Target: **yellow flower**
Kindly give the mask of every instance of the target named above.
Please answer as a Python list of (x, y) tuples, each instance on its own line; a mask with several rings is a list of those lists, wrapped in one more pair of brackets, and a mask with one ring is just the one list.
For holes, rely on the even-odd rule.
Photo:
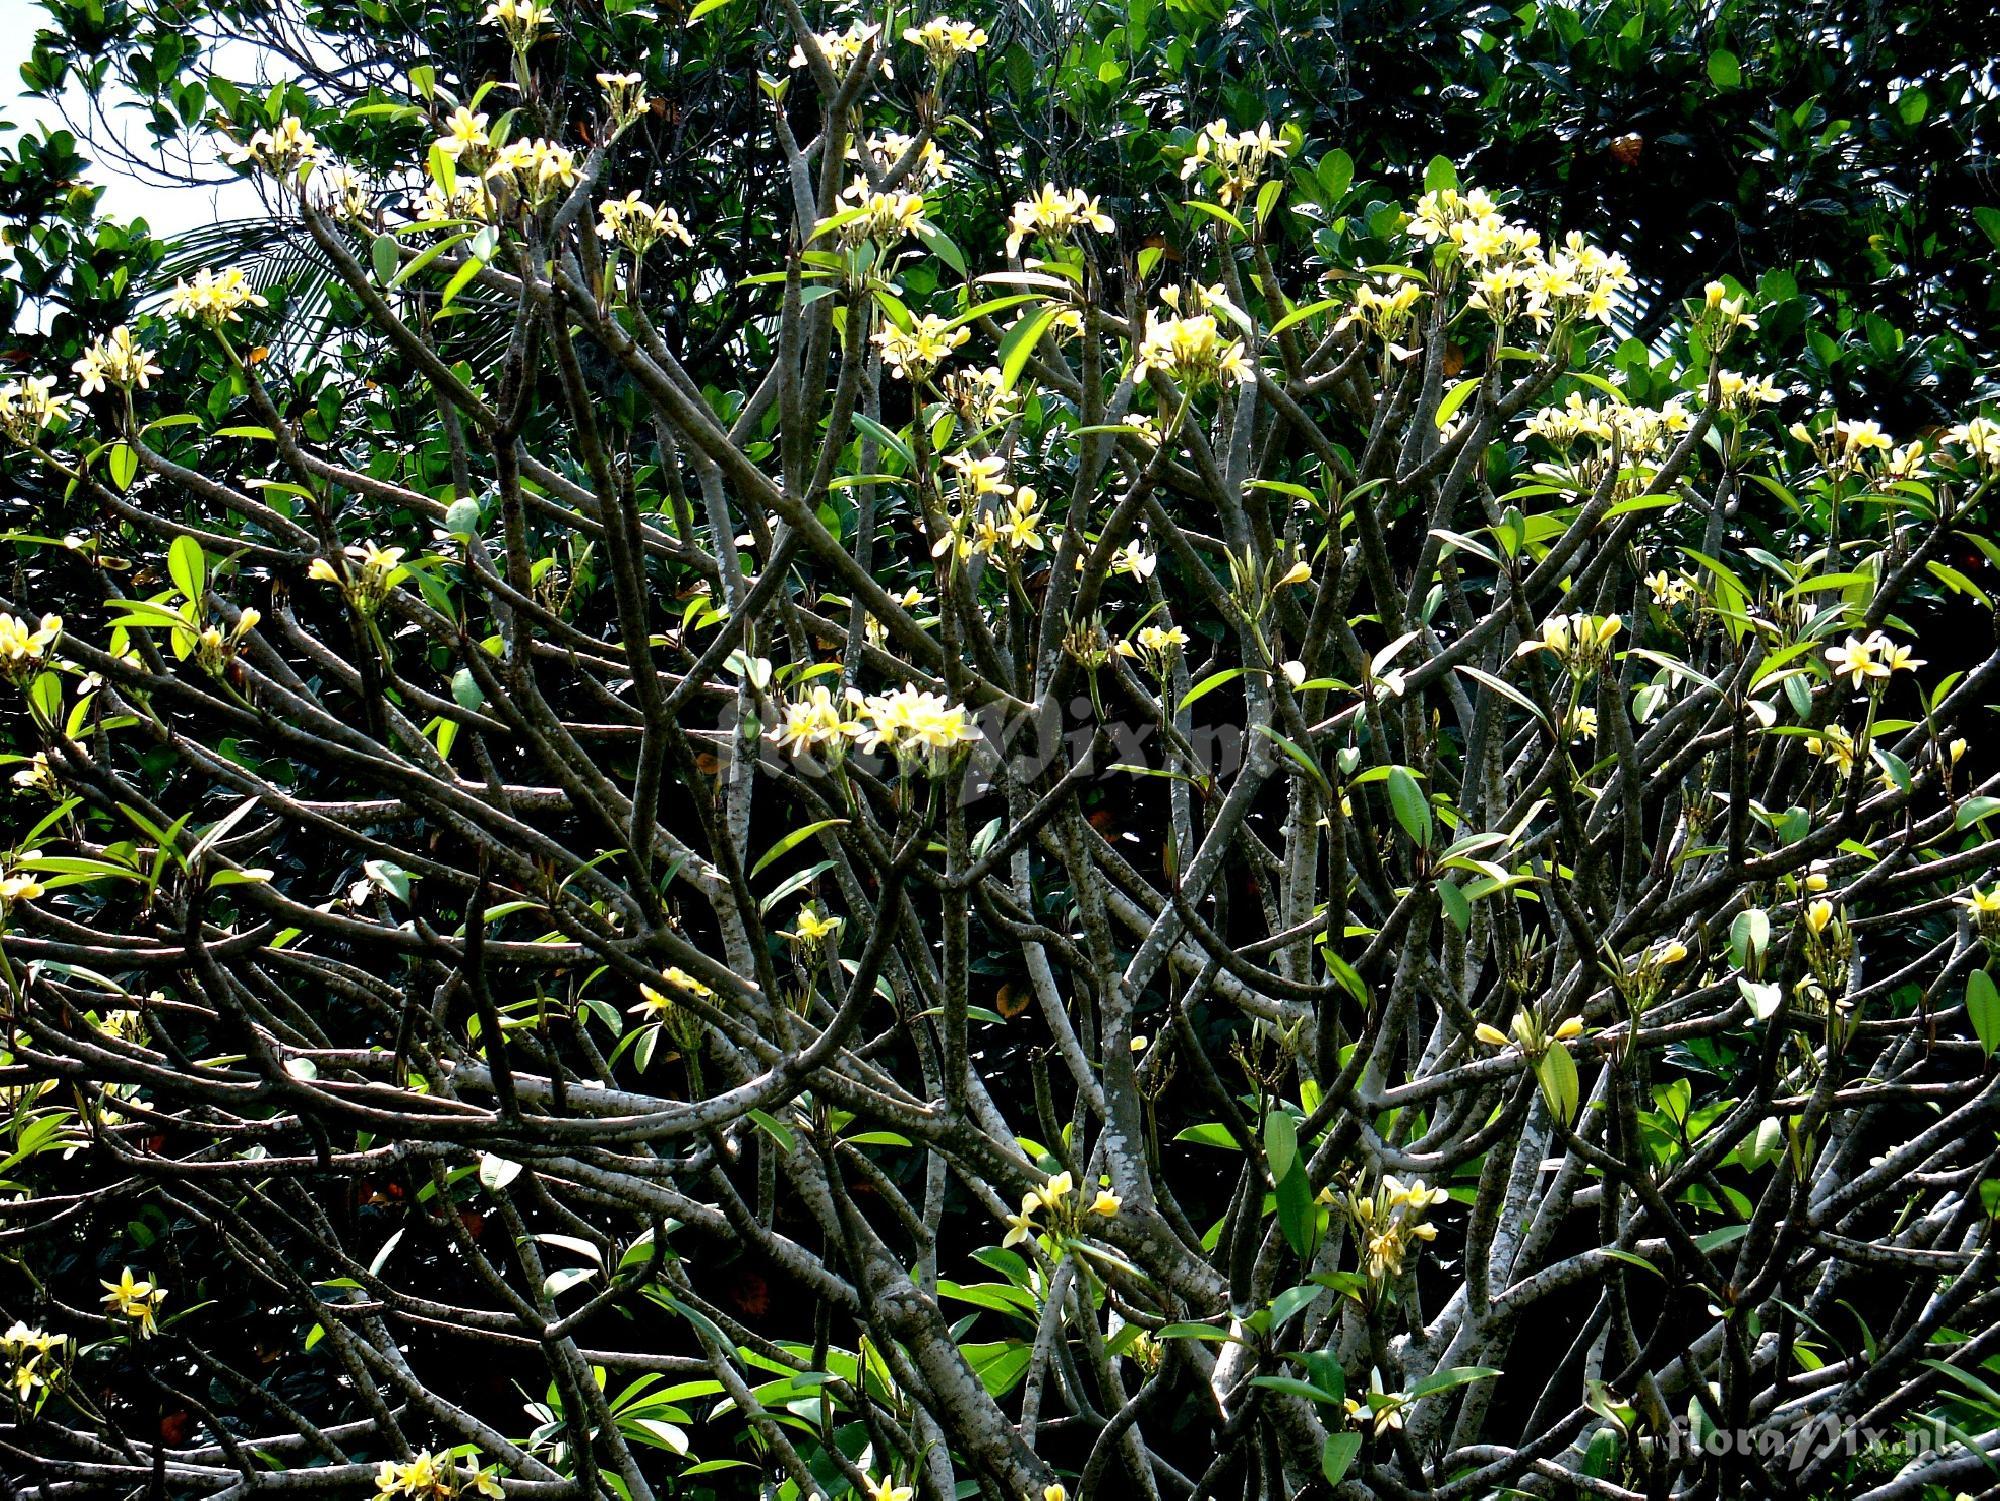
[(516, 51), (524, 51), (536, 41), (543, 32), (553, 28), (554, 23), (551, 8), (534, 0), (492, 0), (484, 15), (485, 21), (500, 28)]
[(1491, 1024), (1482, 1022), (1477, 1025), (1475, 1035), (1479, 1041), (1491, 1047), (1504, 1048), (1512, 1045), (1513, 1040), (1510, 1036)]
[(817, 945), (835, 936), (843, 927), (843, 919), (838, 916), (824, 915), (809, 905), (801, 908), (796, 921), (795, 941), (805, 945)]
[(960, 57), (983, 48), (988, 43), (988, 35), (984, 29), (975, 25), (945, 17), (937, 17), (918, 27), (905, 28), (903, 40), (923, 49), (939, 73), (947, 73)]
[(869, 1501), (913, 1501), (916, 1492), (913, 1487), (895, 1484), (891, 1478), (878, 1481), (870, 1479), (866, 1483)]
[(1002, 1243), (1004, 1249), (1030, 1240), (1039, 1230), (1033, 1218), (1041, 1206), (1036, 1194), (1032, 1192), (1023, 1197), (1019, 1212), (1007, 1217), (1009, 1229)]
[(16, 873), (0, 879), (0, 905), (10, 905), (17, 902), (37, 900), (45, 894), (45, 888), (31, 875)]
[(181, 279), (167, 301), (168, 311), (178, 316), (191, 318), (216, 328), (227, 322), (240, 322), (242, 307), (268, 307), (268, 301), (250, 287), (241, 268), (231, 267), (219, 273), (204, 269), (198, 272), (193, 282)]
[(1042, 1496), (1042, 1501), (1068, 1501), (1068, 1494), (1066, 1489), (1061, 1483), (1052, 1483), (1045, 1487)]
[(1281, 588), (1309, 584), (1313, 576), (1310, 564), (1304, 558), (1293, 562), (1277, 581), (1275, 586)]
[(1216, 197), (1224, 207), (1242, 200), (1255, 192), (1273, 158), (1282, 160), (1290, 154), (1288, 144), (1274, 136), (1267, 121), (1253, 131), (1232, 134), (1226, 121), (1213, 121), (1202, 129), (1182, 165), (1181, 180), (1191, 180), (1209, 166), (1219, 170), (1221, 178)]
[(1010, 214), (1007, 254), (1010, 258), (1018, 255), (1022, 241), (1030, 235), (1038, 235), (1046, 242), (1067, 241), (1082, 227), (1109, 234), (1114, 228), (1113, 221), (1102, 210), (1097, 199), (1078, 189), (1064, 191), (1046, 183), (1034, 198), (1015, 203)]
[(599, 207), (598, 235), (602, 238), (613, 240), (629, 249), (636, 255), (643, 255), (654, 245), (668, 239), (676, 240), (685, 246), (693, 246), (692, 236), (674, 208), (666, 206), (654, 207), (642, 201), (635, 189), (622, 199), (609, 200)]
[(877, 332), (873, 339), (882, 352), (883, 361), (902, 379), (914, 383), (926, 380), (943, 360), (969, 340), (969, 330), (937, 315), (923, 314), (906, 330), (889, 325)]
[(146, 1280), (136, 1279), (128, 1266), (117, 1282), (100, 1282), (107, 1291), (101, 1300), (110, 1310), (137, 1323), (142, 1338), (150, 1337), (156, 1330), (156, 1311), (166, 1296), (166, 1290)]
[(1162, 318), (1149, 310), (1145, 333), (1135, 355), (1136, 372), (1160, 371), (1189, 388), (1228, 382), (1247, 384), (1255, 382), (1256, 374), (1242, 340), (1224, 336), (1213, 313), (1201, 313), (1186, 317)]
[[(649, 985), (641, 984), (639, 988), (643, 1000), (627, 1009), (633, 1014), (670, 1013), (677, 1009), (677, 1003), (672, 997)], [(685, 994), (699, 998), (713, 997), (713, 990), (677, 966), (670, 966), (663, 972), (662, 979), (671, 987)]]
[(53, 380), (44, 377), (28, 376), (0, 386), (0, 430), (16, 443), (26, 446), (37, 442), (42, 432), (61, 419), (65, 421), (76, 404), (73, 399), (55, 394)]
[(1118, 1214), (1122, 1201), (1119, 1196), (1107, 1189), (1101, 1189), (1096, 1195), (1090, 1206), (1090, 1212), (1105, 1218), (1111, 1218)]
[(1822, 933), (1834, 920), (1835, 913), (1832, 903), (1822, 897), (1811, 904), (1806, 913), (1806, 923), (1810, 932), (1816, 936)]
[(1887, 679), (1892, 673), (1887, 662), (1878, 659), (1876, 653), (1888, 643), (1877, 632), (1864, 639), (1849, 635), (1844, 644), (1828, 648), (1826, 655), (1836, 677), (1846, 674), (1857, 689), (1870, 679)]
[(1953, 899), (1955, 904), (1963, 906), (1979, 917), (2000, 918), (2000, 884), (1983, 891), (1976, 885), (1969, 888), (1966, 893)]
[(230, 148), (226, 159), (233, 165), (252, 164), (280, 177), (321, 159), (323, 152), (315, 139), (296, 116), (287, 116), (273, 129), (259, 129), (246, 144)]
[(49, 649), (60, 636), (63, 628), (62, 617), (51, 614), (43, 616), (38, 626), (31, 627), (25, 619), (0, 612), (0, 672), (17, 680), (33, 673), (45, 662)]
[(105, 390), (108, 384), (127, 389), (148, 387), (151, 376), (161, 374), (161, 369), (149, 351), (140, 348), (134, 343), (129, 327), (120, 324), (105, 338), (94, 342), (72, 368), (79, 377), (79, 390), (84, 397)]
[(1049, 1178), (1034, 1194), (1041, 1205), (1052, 1211), (1057, 1210), (1074, 1190), (1074, 1180), (1071, 1173), (1064, 1171)]
[(939, 770), (958, 749), (980, 738), (966, 710), (935, 693), (904, 687), (885, 694), (862, 698), (863, 722), (856, 738), (863, 749), (871, 752), (885, 746), (901, 760), (914, 762), (920, 755), (930, 770)]

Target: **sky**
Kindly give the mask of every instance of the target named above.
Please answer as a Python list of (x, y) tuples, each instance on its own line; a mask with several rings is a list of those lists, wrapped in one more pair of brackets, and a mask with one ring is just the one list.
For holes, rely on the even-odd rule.
[[(223, 218), (240, 217), (262, 211), (250, 187), (231, 184), (215, 188), (167, 188), (144, 182), (114, 169), (113, 165), (93, 160), (88, 176), (107, 190), (101, 206), (108, 215), (121, 219), (144, 216), (157, 235), (173, 235)], [(47, 23), (47, 15), (34, 0), (0, 0), (0, 120), (17, 128), (4, 137), (11, 141), (19, 132), (45, 125), (62, 128), (60, 113), (46, 101), (24, 97), (19, 69), (30, 54), (34, 34)], [(82, 148), (86, 156), (93, 155), (86, 143)]]

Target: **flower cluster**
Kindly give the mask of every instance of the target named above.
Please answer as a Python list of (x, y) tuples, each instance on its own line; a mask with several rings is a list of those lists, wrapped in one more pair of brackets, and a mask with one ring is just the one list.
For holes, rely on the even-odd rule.
[(1804, 957), (1809, 972), (1793, 989), (1800, 1002), (1828, 1015), (1830, 1021), (1840, 1021), (1852, 1005), (1847, 995), (1849, 970), (1855, 947), (1845, 912), (1825, 897), (1818, 897), (1808, 904), (1802, 916)]
[(608, 200), (600, 206), (598, 228), (599, 237), (613, 240), (638, 255), (643, 255), (654, 245), (671, 239), (691, 248), (694, 240), (676, 210), (669, 206), (652, 206), (643, 201), (635, 189), (621, 199)]
[(1745, 412), (1756, 406), (1774, 404), (1783, 399), (1783, 391), (1770, 378), (1747, 375), (1723, 369), (1717, 376), (1718, 396), (1717, 408), (1724, 413)]
[(1573, 677), (1581, 680), (1593, 673), (1610, 655), (1613, 643), (1622, 628), (1622, 617), (1615, 615), (1598, 617), (1580, 613), (1556, 614), (1545, 621), (1541, 638), (1522, 642), (1516, 650), (1517, 657), (1547, 650), (1560, 660)]
[(225, 673), (239, 650), (246, 635), (261, 622), (261, 613), (254, 608), (245, 608), (240, 611), (236, 622), (228, 633), (212, 624), (201, 629), (195, 644), (195, 654), (198, 666), (212, 675), (220, 676)]
[(1143, 662), (1157, 675), (1163, 676), (1170, 666), (1176, 654), (1185, 648), (1190, 638), (1180, 626), (1162, 627), (1148, 624), (1139, 630), (1135, 640), (1120, 640), (1113, 649), (1120, 655)]
[(468, 1492), (499, 1500), (506, 1493), (496, 1473), (475, 1465), (469, 1472), (462, 1473), (446, 1453), (420, 1453), (406, 1465), (384, 1460), (378, 1467), (375, 1478), (376, 1501), (448, 1501)]
[(54, 380), (44, 377), (29, 376), (0, 385), (0, 431), (17, 444), (30, 446), (38, 442), (42, 433), (59, 421), (66, 421), (75, 405), (72, 399), (55, 394)]
[(1121, 1198), (1107, 1187), (1101, 1187), (1087, 1203), (1077, 1190), (1072, 1175), (1066, 1171), (1052, 1176), (1043, 1184), (1024, 1195), (1019, 1212), (1006, 1218), (1009, 1228), (1003, 1240), (1003, 1249), (1029, 1241), (1045, 1231), (1061, 1240), (1081, 1234), (1092, 1216), (1108, 1220), (1120, 1213)]
[(63, 627), (62, 617), (46, 613), (35, 627), (21, 617), (0, 613), (0, 674), (17, 683), (24, 681), (38, 672), (46, 661), (49, 651), (61, 634)]
[(325, 153), (297, 116), (286, 116), (275, 128), (257, 130), (246, 143), (230, 148), (226, 159), (233, 165), (251, 164), (281, 178), (320, 160)]
[(2000, 471), (2000, 423), (1984, 417), (1975, 417), (1964, 423), (1952, 426), (1942, 434), (1941, 443), (1945, 448), (1962, 448), (1975, 463), (1990, 475)]
[(327, 558), (315, 558), (307, 574), (314, 581), (337, 584), (362, 616), (372, 617), (396, 585), (409, 576), (410, 569), (401, 563), (406, 549), (399, 547), (382, 547), (371, 542), (345, 549), (346, 556), (355, 564), (343, 571)]
[(1975, 929), (1991, 951), (2000, 950), (2000, 884), (1984, 889), (1974, 884), (1963, 894), (1953, 899), (1955, 904), (1967, 909), (1973, 922)]
[(816, 226), (814, 235), (834, 231), (842, 244), (850, 249), (871, 241), (883, 248), (910, 236), (931, 230), (923, 195), (899, 190), (880, 191), (873, 188), (865, 177), (856, 176), (840, 196), (839, 212)]
[(614, 130), (622, 130), (638, 117), (645, 105), (644, 76), (636, 72), (619, 74), (603, 73), (596, 75), (596, 81), (605, 93), (607, 111)]
[(918, 316), (908, 329), (888, 325), (876, 333), (874, 340), (881, 350), (884, 363), (904, 380), (914, 383), (926, 381), (944, 359), (970, 339), (969, 330), (945, 318), (928, 313)]
[(1158, 371), (1178, 382), (1187, 393), (1211, 384), (1256, 382), (1256, 370), (1249, 360), (1243, 340), (1225, 335), (1213, 313), (1164, 317), (1149, 309), (1144, 335), (1135, 353), (1135, 370), (1141, 374)]
[(58, 1375), (63, 1353), (69, 1344), (67, 1335), (46, 1332), (17, 1320), (0, 1338), (0, 1361), (6, 1362), (6, 1382), (18, 1400), (25, 1403), (37, 1389), (47, 1388)]
[(920, 188), (950, 181), (957, 175), (936, 140), (928, 137), (923, 139), (888, 130), (871, 136), (864, 142), (851, 143), (848, 153), (851, 159), (866, 159), (879, 173), (889, 173), (908, 155), (914, 153), (907, 179)]
[(570, 149), (541, 138), (510, 142), (498, 149), (484, 176), (489, 192), (503, 209), (511, 203), (524, 204), (531, 212), (538, 210), (575, 185), (577, 173), (576, 154)]
[(108, 384), (125, 389), (147, 389), (152, 376), (160, 374), (161, 369), (150, 352), (138, 346), (133, 339), (129, 327), (121, 324), (107, 336), (94, 342), (72, 368), (79, 378), (79, 392), (85, 396), (105, 390)]
[(1710, 281), (1705, 286), (1701, 321), (1710, 326), (1718, 337), (1718, 347), (1728, 341), (1738, 329), (1754, 332), (1760, 327), (1756, 316), (1748, 311), (1748, 296), (1729, 297), (1727, 285), (1720, 281)]
[(246, 307), (266, 308), (268, 301), (250, 286), (241, 268), (232, 267), (220, 272), (202, 268), (191, 282), (182, 278), (168, 298), (167, 309), (174, 315), (199, 321), (212, 328), (219, 328), (226, 323), (242, 321), (241, 310)]
[(326, 209), (343, 222), (359, 225), (367, 223), (374, 216), (375, 206), (373, 195), (362, 175), (347, 165), (335, 165), (315, 175), (314, 184)]
[(1018, 256), (1022, 242), (1031, 235), (1039, 236), (1045, 244), (1068, 241), (1083, 227), (1107, 234), (1114, 229), (1114, 222), (1101, 209), (1099, 199), (1079, 189), (1066, 191), (1047, 183), (1033, 198), (1017, 202), (1010, 211), (1007, 255)]
[(906, 769), (944, 770), (961, 748), (980, 738), (966, 710), (937, 694), (904, 686), (881, 695), (866, 695), (850, 687), (841, 701), (824, 685), (813, 685), (806, 693), (781, 707), (781, 721), (768, 733), (772, 744), (796, 757), (821, 751), (837, 762), (854, 746), (870, 752), (886, 747)]
[(1900, 670), (1913, 670), (1924, 665), (1923, 659), (1914, 659), (1910, 647), (1894, 643), (1880, 631), (1873, 631), (1863, 639), (1849, 634), (1843, 644), (1828, 647), (1826, 656), (1836, 678), (1843, 676), (1849, 678), (1852, 688), (1874, 687)]
[(555, 26), (552, 8), (533, 0), (492, 0), (485, 12), (483, 20), (498, 27), (516, 51), (525, 51)]
[(904, 686), (882, 695), (861, 697), (862, 721), (856, 740), (861, 749), (872, 752), (885, 746), (905, 766), (923, 764), (934, 770), (942, 770), (958, 751), (980, 738), (964, 706), (953, 704), (940, 695)]
[(1500, 327), (1524, 318), (1540, 329), (1581, 319), (1609, 324), (1618, 295), (1637, 288), (1626, 258), (1593, 245), (1574, 231), (1552, 253), (1543, 251), (1540, 234), (1528, 226), (1506, 219), (1490, 196), (1476, 188), (1461, 191), (1455, 188), (1432, 191), (1420, 199), (1407, 231), (1422, 243), (1438, 247), (1441, 264), (1452, 270), (1461, 261), (1471, 278), (1468, 306), (1484, 312)]
[(902, 35), (905, 41), (922, 49), (940, 75), (947, 73), (961, 57), (983, 48), (988, 42), (987, 32), (979, 26), (945, 17), (936, 17), (919, 27), (906, 28)]
[(148, 1280), (135, 1278), (128, 1266), (117, 1282), (104, 1281), (99, 1284), (107, 1290), (101, 1300), (109, 1312), (129, 1320), (136, 1325), (141, 1338), (150, 1338), (157, 1330), (157, 1312), (167, 1295), (167, 1290)]
[[(835, 72), (844, 71), (880, 33), (880, 25), (852, 23), (844, 32), (816, 34), (815, 40)], [(808, 58), (803, 44), (795, 46), (789, 61), (792, 68), (808, 67)]]
[(1417, 280), (1385, 274), (1357, 286), (1350, 306), (1335, 325), (1337, 331), (1358, 325), (1369, 330), (1386, 345), (1391, 358), (1403, 359), (1412, 352), (1401, 343), (1407, 336), (1414, 320), (1416, 306), (1426, 293), (1424, 285)]
[[(1594, 490), (1605, 478), (1612, 463), (1618, 463), (1616, 493), (1634, 493), (1669, 451), (1675, 439), (1692, 425), (1692, 415), (1679, 398), (1672, 398), (1656, 409), (1572, 392), (1562, 406), (1538, 409), (1523, 424), (1524, 433), (1544, 440), (1570, 460), (1571, 471), (1536, 466), (1543, 477)], [(1578, 447), (1586, 441), (1592, 447), (1579, 454)]]
[(1011, 418), (1019, 407), (1019, 394), (1007, 387), (1003, 373), (996, 366), (979, 369), (956, 371), (946, 376), (942, 384), (944, 398), (963, 422), (975, 430), (987, 428)]
[(1488, 1023), (1478, 1023), (1474, 1034), (1480, 1042), (1499, 1049), (1517, 1045), (1529, 1059), (1539, 1059), (1554, 1045), (1567, 1042), (1581, 1036), (1583, 1028), (1581, 1020), (1571, 1017), (1550, 1030), (1533, 1011), (1521, 1010), (1515, 1016), (1507, 1033)]
[(1647, 574), (1643, 580), (1655, 604), (1667, 611), (1688, 603), (1696, 597), (1697, 589), (1695, 581), (1685, 573), (1671, 574), (1663, 569)]
[(1182, 181), (1190, 180), (1212, 167), (1221, 175), (1216, 194), (1218, 202), (1226, 207), (1245, 200), (1258, 189), (1273, 159), (1283, 160), (1290, 153), (1287, 143), (1274, 135), (1268, 122), (1261, 123), (1255, 131), (1232, 133), (1226, 121), (1211, 121), (1197, 136), (1181, 168)]
[(1384, 1175), (1374, 1193), (1348, 1192), (1344, 1206), (1360, 1244), (1364, 1272), (1374, 1283), (1388, 1283), (1400, 1277), (1416, 1244), (1436, 1239), (1438, 1229), (1424, 1219), (1429, 1209), (1448, 1200), (1445, 1190), (1429, 1188), (1421, 1177), (1406, 1185), (1394, 1175)]

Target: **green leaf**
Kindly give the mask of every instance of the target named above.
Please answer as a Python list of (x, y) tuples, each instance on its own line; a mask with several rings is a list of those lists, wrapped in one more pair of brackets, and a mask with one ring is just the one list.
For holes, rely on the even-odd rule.
[(1260, 1376), (1252, 1379), (1251, 1386), (1279, 1392), (1283, 1394), (1323, 1404), (1339, 1405), (1340, 1399), (1315, 1387), (1309, 1382), (1296, 1377), (1282, 1376)]
[(138, 465), (137, 455), (129, 445), (121, 441), (112, 445), (107, 456), (107, 468), (114, 485), (121, 493), (128, 489), (136, 473)]
[(1274, 1184), (1286, 1177), (1298, 1161), (1299, 1149), (1296, 1121), (1286, 1110), (1280, 1109), (1271, 1112), (1265, 1119), (1263, 1134), (1267, 1162)]
[(1439, 404), (1435, 417), (1435, 424), (1441, 430), (1446, 427), (1465, 401), (1479, 386), (1483, 377), (1469, 377), (1456, 383)]
[(1433, 836), (1434, 828), (1430, 804), (1409, 768), (1393, 766), (1388, 769), (1386, 788), (1393, 814), (1405, 833), (1421, 848), (1429, 849)]
[(1248, 231), (1245, 225), (1232, 213), (1218, 205), (1202, 199), (1191, 199), (1186, 201), (1186, 207), (1212, 217), (1234, 229), (1238, 233), (1247, 236)]
[(506, 1188), (523, 1170), (521, 1164), (498, 1156), (490, 1152), (483, 1155), (479, 1167), (478, 1175), (481, 1185), (490, 1192), (497, 1193)]
[(1496, 1368), (1472, 1366), (1450, 1368), (1418, 1381), (1410, 1390), (1409, 1394), (1412, 1399), (1420, 1398), (1460, 1386), (1502, 1375), (1502, 1371)]
[(1969, 975), (1966, 990), (1966, 1005), (1969, 1018), (1984, 1055), (1990, 1058), (2000, 1046), (2000, 991), (1987, 971), (1979, 968)]
[(1057, 307), (1046, 305), (1033, 314), (1026, 314), (1013, 325), (1003, 339), (998, 352), (1002, 377), (1001, 391), (1013, 391), (1024, 368), (1046, 330), (1060, 311)]
[(841, 817), (821, 820), (792, 831), (779, 840), (756, 861), (749, 874), (753, 878), (774, 862), (806, 840), (827, 829), (846, 825), (849, 821)]
[(1192, 687), (1182, 699), (1177, 707), (1177, 712), (1185, 710), (1198, 700), (1226, 682), (1243, 675), (1245, 669), (1238, 667), (1223, 670), (1211, 675)]
[(1263, 735), (1277, 745), (1280, 750), (1304, 770), (1330, 799), (1334, 796), (1332, 787), (1316, 760), (1291, 740), (1265, 725), (1254, 727)]
[(1426, 192), (1438, 192), (1457, 188), (1458, 180), (1455, 166), (1449, 158), (1439, 155), (1432, 158), (1425, 168), (1424, 185)]
[(169, 575), (175, 585), (188, 600), (198, 602), (204, 598), (207, 569), (205, 557), (200, 543), (194, 537), (183, 535), (175, 538), (169, 549)]
[(385, 234), (376, 236), (371, 247), (371, 259), (377, 279), (386, 286), (393, 283), (399, 263), (399, 250), (395, 237)]
[(1553, 1043), (1534, 1065), (1541, 1088), (1552, 1114), (1566, 1125), (1574, 1121), (1579, 1104), (1580, 1086), (1577, 1070), (1573, 1059), (1562, 1043)]
[(1708, 75), (1715, 86), (1722, 89), (1733, 89), (1741, 83), (1741, 67), (1737, 56), (1727, 49), (1718, 48), (1710, 54), (1707, 65)]
[(2000, 811), (2000, 797), (1982, 795), (1968, 798), (1960, 806), (1954, 818), (1954, 829), (1962, 830)]
[(1338, 1484), (1356, 1459), (1362, 1446), (1362, 1437), (1358, 1432), (1346, 1431), (1332, 1434), (1326, 1439), (1321, 1458), (1322, 1473), (1329, 1484)]

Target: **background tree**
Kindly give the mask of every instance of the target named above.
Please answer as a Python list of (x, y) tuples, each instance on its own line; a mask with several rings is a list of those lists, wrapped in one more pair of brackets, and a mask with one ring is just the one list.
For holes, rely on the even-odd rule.
[[(48, 85), (90, 58), (267, 193), (269, 225), (171, 250), (92, 217), (70, 144), (19, 145), (15, 233), (36, 326), (0, 404), (20, 506), (0, 615), (13, 798), (0, 881), (7, 1015), (6, 1474), (49, 1495), (288, 1488), (408, 1496), (1502, 1495), (1949, 1495), (1986, 1482), (1996, 1401), (1996, 777), (1980, 733), (2000, 661), (1982, 577), (2000, 428), (1970, 407), (1889, 423), (1845, 400), (1915, 366), (1874, 298), (1930, 279), (1878, 244), (1866, 301), (1786, 272), (1704, 281), (1710, 253), (1540, 189), (1482, 192), (1443, 155), (1349, 150), (1271, 93), (1377, 34), (1181, 11), (873, 20), (724, 5), (672, 18), (503, 3), (486, 12), (237, 10), (71, 10), (33, 66)], [(1642, 42), (1719, 100), (1790, 55), (1777, 23), (1739, 12), (1634, 35), (1482, 12), (1492, 49), (1636, 70)], [(1973, 275), (1939, 277), (1922, 400), (1942, 401), (1983, 336)], [(253, 93), (203, 70), (227, 34), (269, 38), (298, 79)], [(1485, 90), (1491, 120), (1538, 120), (1533, 67), (1506, 65)], [(1836, 153), (1868, 203), (1891, 203), (1886, 137)], [(1977, 263), (1979, 215), (1952, 210), (1953, 267)], [(1976, 140), (1972, 83), (1937, 108)], [(1878, 1440), (1795, 1446), (1803, 1424)], [(186, 260), (232, 240), (250, 266)], [(179, 284), (141, 305), (162, 253)]]

